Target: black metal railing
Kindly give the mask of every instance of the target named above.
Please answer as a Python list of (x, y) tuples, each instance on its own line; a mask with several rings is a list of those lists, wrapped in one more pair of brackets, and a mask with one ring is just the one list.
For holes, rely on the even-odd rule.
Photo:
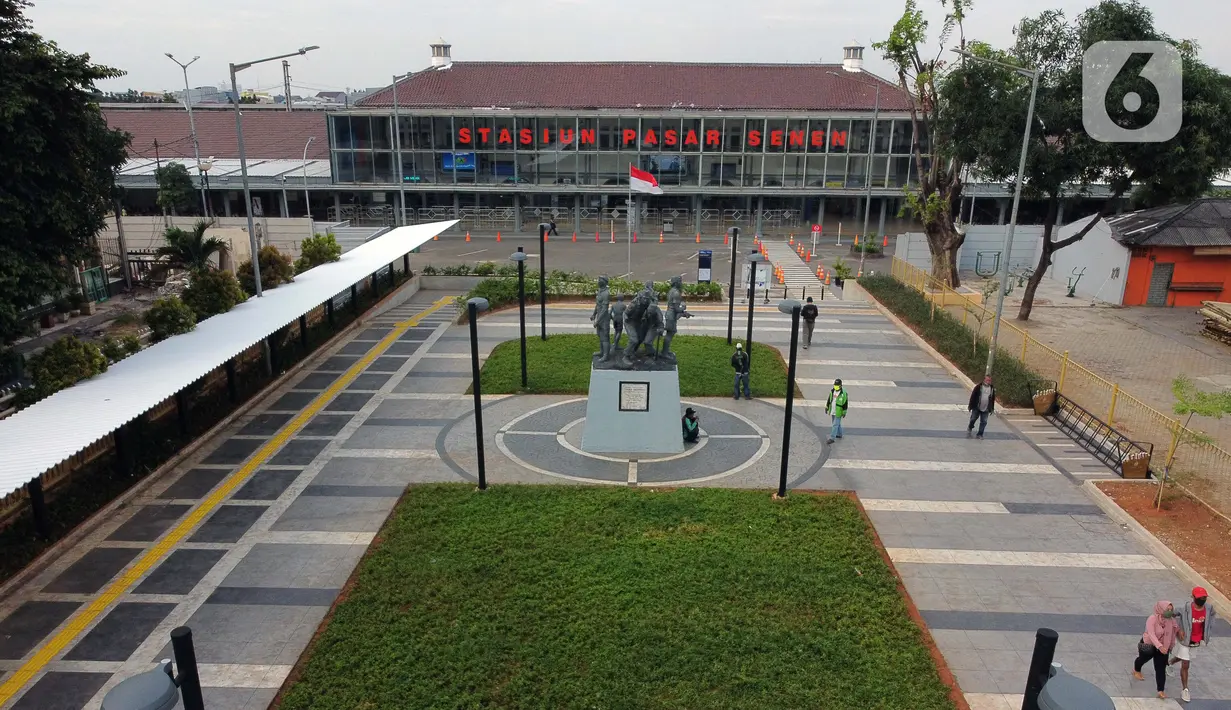
[(1062, 394), (1055, 393), (1055, 404), (1045, 418), (1070, 437), (1092, 455), (1122, 476), (1126, 476), (1126, 467), (1143, 460), (1146, 467), (1152, 455), (1153, 444), (1133, 441), (1110, 425)]

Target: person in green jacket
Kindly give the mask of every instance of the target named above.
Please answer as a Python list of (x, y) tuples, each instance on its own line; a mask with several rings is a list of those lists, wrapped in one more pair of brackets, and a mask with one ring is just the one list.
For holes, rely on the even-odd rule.
[(848, 397), (846, 392), (843, 388), (841, 379), (836, 379), (826, 403), (826, 412), (832, 416), (832, 424), (830, 433), (827, 443), (832, 444), (837, 439), (841, 439), (843, 435), (842, 421), (847, 412), (848, 404)]
[(687, 443), (694, 443), (698, 441), (699, 433), (699, 422), (694, 409), (690, 407), (686, 409), (685, 414), (682, 419), (683, 440)]

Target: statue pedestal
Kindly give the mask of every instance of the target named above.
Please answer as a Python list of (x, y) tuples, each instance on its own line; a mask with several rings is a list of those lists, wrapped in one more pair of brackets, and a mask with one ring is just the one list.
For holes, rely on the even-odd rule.
[(591, 453), (636, 453), (671, 454), (684, 452), (681, 423), (682, 415), (678, 368), (647, 371), (603, 369), (592, 369), (581, 449)]

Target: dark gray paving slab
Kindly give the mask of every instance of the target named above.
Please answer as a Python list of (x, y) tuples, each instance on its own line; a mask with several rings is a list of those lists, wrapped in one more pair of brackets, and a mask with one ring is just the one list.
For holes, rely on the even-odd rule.
[(376, 343), (373, 341), (351, 341), (336, 352), (340, 355), (352, 355), (361, 356), (367, 353)]
[(413, 377), (418, 378), (426, 377), (427, 378), (459, 378), (470, 379), (472, 375), (471, 371), (467, 370), (445, 371), (423, 371), (412, 369), (405, 375), (409, 378)]
[(401, 486), (342, 485), (331, 485), (313, 484), (306, 487), (300, 495), (305, 496), (338, 497), (388, 497), (399, 498), (405, 489)]
[(243, 462), (265, 442), (259, 439), (227, 439), (219, 444), (202, 462), (206, 464), (216, 464), (235, 465)]
[(392, 332), (393, 327), (375, 327), (366, 329), (355, 336), (355, 340), (362, 341), (379, 341)]
[(288, 441), (275, 456), (268, 462), (272, 465), (287, 466), (305, 466), (311, 463), (329, 443), (328, 441), (312, 440), (295, 440)]
[(471, 377), (468, 375), (464, 377), (459, 376), (443, 377), (407, 377), (403, 379), (392, 390), (397, 393), (462, 394), (471, 385)]
[(384, 354), (394, 356), (407, 356), (415, 354), (423, 345), (423, 341), (397, 341), (390, 345)]
[(348, 411), (353, 412), (361, 410), (364, 405), (374, 396), (372, 393), (363, 393), (341, 392), (323, 409), (326, 412)]
[(409, 360), (409, 356), (382, 356), (375, 359), (364, 371), (367, 373), (395, 373)]
[(399, 338), (400, 341), (420, 341), (426, 339), (435, 331), (436, 327), (419, 326), (407, 328)]
[(246, 505), (222, 505), (201, 525), (188, 542), (216, 543), (232, 543), (237, 541), (244, 535), (266, 510), (266, 506)]
[(405, 418), (391, 418), (369, 417), (363, 422), (362, 427), (372, 426), (389, 427), (417, 427), (440, 428), (448, 425), (454, 422), (454, 419), (427, 419)]
[(172, 603), (122, 602), (111, 609), (104, 618), (65, 655), (65, 660), (76, 661), (126, 661), (129, 657), (157, 626), (177, 606)]
[(334, 355), (323, 361), (316, 371), (329, 372), (344, 372), (354, 365), (361, 357), (357, 355)]
[(331, 606), (340, 589), (326, 589), (271, 587), (219, 587), (205, 600), (207, 604), (278, 606)]
[[(909, 438), (962, 439), (966, 438), (965, 430), (937, 430), (905, 428), (853, 427), (843, 426), (846, 437), (886, 437)], [(1012, 433), (989, 431), (985, 431), (985, 440), (991, 440), (1012, 441), (1019, 440), (1018, 436)]]
[[(910, 344), (872, 344), (841, 342), (822, 342), (814, 338), (811, 347), (807, 350), (812, 357), (816, 357), (818, 352), (822, 350), (833, 349), (889, 350), (890, 351), (913, 351), (917, 350), (917, 346)], [(801, 337), (801, 350), (802, 348), (802, 335)]]
[(339, 373), (325, 372), (311, 372), (295, 383), (294, 389), (304, 391), (319, 391), (324, 390), (334, 383), (334, 382), (340, 375)]
[(112, 673), (99, 673), (52, 671), (47, 673), (41, 678), (12, 706), (12, 710), (81, 710), (111, 677)]
[(712, 439), (702, 448), (687, 457), (687, 463), (682, 466), (680, 461), (656, 462), (640, 462), (638, 466), (638, 482), (669, 482), (716, 474), (733, 468), (749, 460), (760, 449), (763, 439)]
[(366, 550), (366, 545), (260, 543), (254, 545), (222, 582), (221, 587), (284, 587), (327, 589), (339, 589), (345, 585), (353, 569)]
[(197, 499), (202, 498), (207, 494), (224, 478), (231, 473), (228, 469), (190, 469), (157, 497), (161, 499)]
[(89, 594), (100, 590), (142, 551), (138, 548), (94, 548), (85, 553), (82, 558), (72, 564), (43, 589), (44, 592)]
[(920, 610), (929, 627), (939, 629), (958, 629), (968, 631), (1000, 631), (1033, 632), (1040, 628), (1050, 628), (1060, 633), (1115, 634), (1140, 634), (1146, 619), (1142, 616), (1075, 614), (1019, 614), (1000, 612), (972, 611), (946, 611)]
[[(199, 663), (230, 664), (294, 664), (315, 633), (328, 608), (324, 606), (281, 606), (206, 604), (200, 607), (185, 624), (194, 631), (194, 649)], [(153, 661), (172, 656), (169, 642), (148, 660)]]
[(238, 432), (241, 436), (271, 436), (283, 428), (295, 415), (288, 412), (280, 412), (276, 413), (263, 413), (256, 416)]
[(344, 498), (301, 496), (295, 500), (270, 529), (282, 531), (357, 532), (377, 532), (396, 503), (395, 498), (366, 498), (348, 497)]
[(346, 390), (379, 390), (390, 379), (390, 375), (384, 374), (363, 374), (356, 377), (346, 388)]
[(628, 481), (628, 467), (627, 463), (594, 459), (574, 453), (560, 447), (554, 438), (539, 436), (518, 436), (506, 435), (504, 441), (507, 448), (515, 455), (527, 462), (546, 470), (573, 476), (611, 481)]
[(189, 511), (190, 505), (145, 505), (110, 535), (107, 539), (113, 541), (150, 542), (156, 540)]
[(20, 660), (74, 613), (82, 605), (76, 602), (48, 601), (27, 601), (20, 605), (7, 617), (0, 621), (0, 660)]
[(292, 391), (284, 394), (267, 409), (271, 410), (280, 411), (297, 412), (307, 406), (314, 400), (317, 395), (311, 392), (300, 392)]
[(134, 594), (188, 594), (225, 554), (225, 550), (179, 549), (174, 551), (153, 570), (134, 590)]
[(1004, 506), (1010, 513), (1050, 515), (1078, 515), (1101, 516), (1105, 515), (1101, 508), (1095, 505), (1038, 503), (1026, 503), (1004, 502)]
[(290, 470), (257, 470), (241, 488), (232, 495), (233, 500), (273, 500), (278, 498), (294, 481), (303, 472)]
[(325, 414), (316, 415), (300, 430), (297, 436), (336, 436), (346, 424), (350, 422), (352, 415), (332, 414)]
[(895, 380), (894, 382), (897, 387), (906, 388), (921, 388), (944, 389), (965, 389), (965, 387), (953, 381), (937, 380), (933, 381), (927, 380)]

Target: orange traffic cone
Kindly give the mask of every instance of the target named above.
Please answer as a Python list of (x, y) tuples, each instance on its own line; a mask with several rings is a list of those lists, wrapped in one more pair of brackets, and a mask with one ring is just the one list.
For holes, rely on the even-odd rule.
[(790, 237), (789, 244), (793, 246), (794, 244), (794, 242), (793, 233)]
[(830, 273), (826, 271), (825, 281), (825, 285), (830, 285), (831, 279)]
[(543, 240), (544, 242), (549, 241), (549, 234), (545, 231), (543, 235)]
[(859, 236), (857, 233), (854, 238), (854, 246), (857, 247), (859, 246)]
[(818, 279), (822, 278), (823, 270), (824, 269), (820, 266), (819, 265), (816, 271), (816, 276)]
[(635, 231), (633, 234), (633, 240), (632, 238), (633, 243), (637, 243), (638, 239), (637, 234)]
[(699, 231), (696, 235), (696, 239), (695, 241), (696, 243), (700, 243), (701, 241)]
[(471, 240), (470, 234), (471, 233), (467, 232), (465, 237), (465, 241), (468, 242), (472, 241)]
[(862, 276), (862, 268), (858, 269), (857, 278), (861, 278)]
[(572, 241), (575, 243), (577, 240), (577, 234), (575, 231), (573, 234)]
[(805, 257), (805, 261), (806, 263), (810, 263), (811, 259), (811, 252), (807, 252)]
[(754, 245), (756, 245), (760, 243), (759, 235), (758, 234), (754, 234)]
[(662, 232), (660, 230), (660, 237), (659, 242), (660, 244), (664, 243), (664, 237)]
[(883, 236), (882, 246), (883, 248), (887, 248), (888, 238), (887, 240), (887, 235)]
[(497, 243), (501, 242), (501, 235), (499, 231), (498, 230), (496, 237), (496, 239)]
[(437, 241), (439, 240), (439, 236), (438, 234), (433, 237), (433, 241)]
[[(724, 234), (724, 240), (723, 244), (728, 246), (729, 242), (729, 235)], [(699, 238), (699, 234), (698, 232), (698, 236)]]
[(595, 243), (599, 243), (600, 241), (600, 237), (599, 232), (596, 228), (595, 239)]

